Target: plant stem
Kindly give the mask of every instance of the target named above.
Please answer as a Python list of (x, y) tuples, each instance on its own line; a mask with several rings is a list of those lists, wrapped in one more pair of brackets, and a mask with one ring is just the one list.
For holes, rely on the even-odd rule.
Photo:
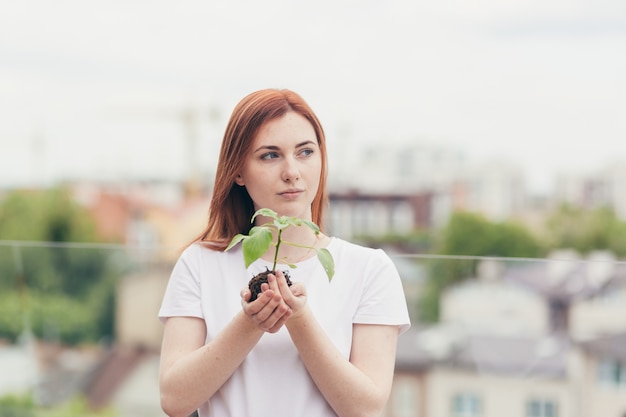
[(297, 243), (284, 240), (283, 239), (282, 243), (288, 244), (288, 245), (301, 248), (314, 249), (314, 248), (315, 247), (311, 246), (300, 244)]
[(282, 229), (278, 229), (277, 241), (276, 246), (273, 264), (272, 271), (276, 271), (275, 270), (277, 263), (278, 258), (279, 248), (281, 244), (281, 239)]

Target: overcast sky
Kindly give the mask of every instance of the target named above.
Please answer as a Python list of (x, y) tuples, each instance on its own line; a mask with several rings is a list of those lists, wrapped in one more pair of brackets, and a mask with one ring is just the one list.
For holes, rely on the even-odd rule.
[(285, 87), (299, 92), (319, 114), (333, 148), (331, 168), (345, 157), (338, 152), (351, 152), (372, 143), (429, 143), (461, 151), (473, 160), (504, 159), (520, 165), (527, 174), (530, 187), (545, 190), (558, 172), (587, 173), (620, 158), (626, 162), (626, 2), (622, 0), (478, 0), (474, 1), (360, 0), (171, 1), (0, 0), (0, 186), (53, 182), (60, 178), (178, 178), (185, 175), (189, 159), (185, 128), (178, 114), (192, 108), (203, 117), (197, 132), (196, 158), (205, 170), (213, 163), (228, 115), (237, 101), (249, 92), (265, 87)]

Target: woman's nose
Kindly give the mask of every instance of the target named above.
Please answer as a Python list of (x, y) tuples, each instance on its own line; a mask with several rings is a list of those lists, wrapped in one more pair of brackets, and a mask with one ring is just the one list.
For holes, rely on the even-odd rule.
[(285, 158), (285, 162), (284, 164), (282, 176), (284, 181), (293, 181), (299, 179), (300, 175), (297, 161), (293, 158)]

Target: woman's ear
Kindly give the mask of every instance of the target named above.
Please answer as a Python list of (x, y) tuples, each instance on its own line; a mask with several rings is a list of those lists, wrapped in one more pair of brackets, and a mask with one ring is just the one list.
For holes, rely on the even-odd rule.
[(240, 175), (242, 174), (238, 174), (235, 179), (235, 183), (240, 186), (244, 186), (244, 181), (242, 176)]

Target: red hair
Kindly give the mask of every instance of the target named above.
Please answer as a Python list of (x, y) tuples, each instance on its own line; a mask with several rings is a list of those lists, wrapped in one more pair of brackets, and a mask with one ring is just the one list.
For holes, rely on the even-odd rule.
[(254, 204), (245, 187), (236, 184), (235, 180), (250, 150), (252, 143), (260, 128), (269, 121), (280, 118), (289, 112), (294, 112), (306, 118), (311, 124), (316, 134), (322, 160), (319, 187), (312, 204), (312, 221), (323, 229), (323, 213), (328, 200), (326, 188), (327, 166), (327, 155), (324, 131), (317, 117), (309, 106), (298, 94), (286, 89), (265, 89), (250, 94), (242, 99), (233, 110), (224, 135), (219, 156), (213, 193), (210, 206), (207, 226), (193, 242), (209, 242), (214, 249), (224, 250), (232, 238), (239, 233), (248, 233), (251, 227), (251, 218), (254, 213)]

